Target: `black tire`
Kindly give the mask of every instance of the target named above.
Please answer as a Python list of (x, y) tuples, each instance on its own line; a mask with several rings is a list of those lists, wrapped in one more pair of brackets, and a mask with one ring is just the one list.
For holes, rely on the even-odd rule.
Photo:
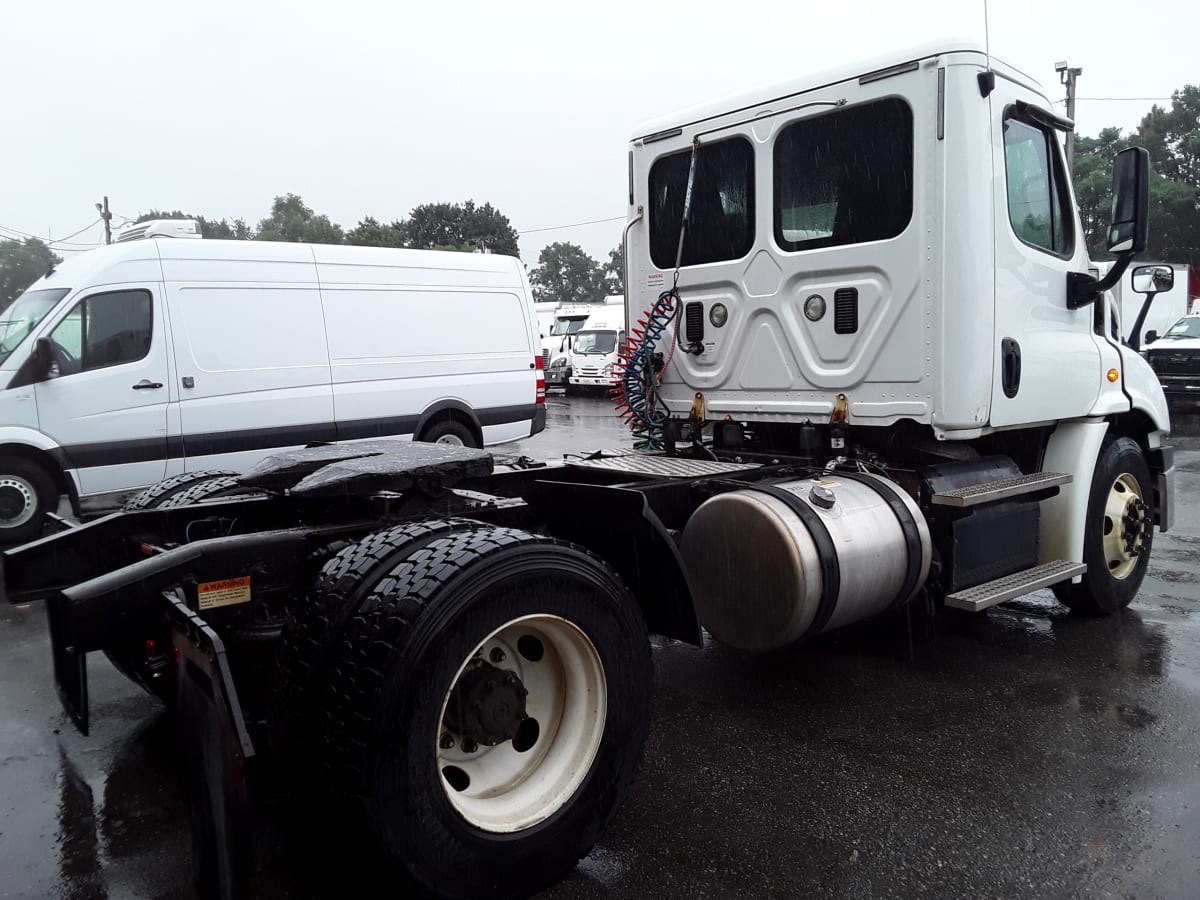
[(435, 443), (439, 442), (452, 443), (456, 440), (464, 447), (479, 449), (480, 444), (467, 426), (453, 419), (443, 419), (427, 426), (419, 439), (423, 442)]
[(54, 477), (40, 465), (30, 460), (15, 456), (0, 457), (0, 545), (13, 545), (25, 543), (42, 535), (46, 512), (55, 510), (59, 494)]
[(384, 574), (426, 541), (448, 532), (480, 527), (480, 523), (462, 518), (408, 523), (369, 534), (357, 542), (340, 548), (325, 561), (314, 581), (288, 612), (271, 682), (271, 743), (277, 754), (288, 759), (293, 767), (299, 766), (309, 757), (314, 736), (312, 693), (326, 675), (331, 651), (350, 617)]
[(239, 476), (232, 475), (214, 477), (191, 485), (167, 498), (158, 504), (159, 509), (172, 509), (196, 504), (209, 499), (243, 497), (260, 497), (265, 495), (261, 490), (242, 485)]
[(1110, 569), (1104, 546), (1105, 530), (1110, 527), (1131, 528), (1120, 522), (1112, 523), (1105, 510), (1110, 496), (1121, 476), (1132, 477), (1140, 489), (1141, 498), (1151, 498), (1152, 482), (1148, 465), (1139, 445), (1129, 437), (1107, 438), (1101, 448), (1092, 481), (1084, 533), (1084, 563), (1088, 567), (1079, 585), (1066, 583), (1055, 586), (1054, 590), (1060, 602), (1081, 614), (1097, 616), (1111, 615), (1128, 606), (1138, 592), (1149, 564), (1154, 532), (1152, 516), (1147, 507), (1133, 513), (1137, 524), (1131, 527), (1140, 531), (1141, 551), (1131, 569), (1121, 577), (1116, 577)]
[(213, 470), (182, 473), (159, 482), (145, 489), (127, 501), (122, 508), (123, 511), (136, 511), (157, 508), (166, 500), (195, 484), (221, 477), (235, 476), (236, 472), (225, 470)]
[[(358, 803), (373, 841), (410, 876), (417, 890), (448, 898), (525, 896), (560, 879), (588, 852), (625, 797), (635, 775), (650, 724), (653, 689), (650, 647), (639, 608), (614, 571), (583, 549), (513, 529), (490, 527), (431, 540), (381, 579), (345, 629), (329, 679), (327, 748), (333, 777)], [(598, 746), (576, 787), (551, 814), (521, 829), (502, 834), (475, 826), (456, 810), (436, 766), (443, 704), (459, 670), (487, 636), (529, 615), (560, 617), (585, 636), (601, 662), (607, 700)]]

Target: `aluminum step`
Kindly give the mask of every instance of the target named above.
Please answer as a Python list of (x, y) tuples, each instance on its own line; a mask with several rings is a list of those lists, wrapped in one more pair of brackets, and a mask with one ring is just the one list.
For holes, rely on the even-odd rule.
[(931, 497), (931, 502), (935, 505), (963, 508), (975, 506), (1070, 483), (1073, 479), (1072, 474), (1043, 472), (964, 487), (935, 494)]
[(757, 468), (760, 464), (744, 464), (663, 456), (626, 454), (615, 458), (588, 460), (572, 460), (567, 463), (569, 467), (594, 469), (655, 478), (684, 478), (725, 474)]
[(1011, 574), (980, 585), (955, 592), (946, 596), (945, 604), (950, 607), (975, 612), (982, 611), (999, 604), (1069, 579), (1081, 574), (1086, 570), (1086, 564), (1062, 560), (1057, 560), (1038, 565), (1027, 570)]

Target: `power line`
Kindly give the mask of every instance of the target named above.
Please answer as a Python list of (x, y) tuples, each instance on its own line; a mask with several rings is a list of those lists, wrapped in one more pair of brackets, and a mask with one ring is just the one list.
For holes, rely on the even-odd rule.
[(566, 229), (625, 220), (627, 216), (617, 216), (615, 217), (587, 221), (563, 225), (538, 228), (518, 231), (519, 235)]
[[(1122, 101), (1145, 102), (1170, 102), (1175, 98), (1169, 97), (1076, 97), (1076, 101), (1103, 102), (1118, 102)], [(1057, 104), (1062, 104), (1066, 102), (1064, 99), (1053, 101)]]
[(0, 230), (25, 238), (30, 238), (42, 241), (49, 246), (60, 245), (60, 244), (81, 247), (91, 248), (99, 245), (99, 243), (81, 242), (74, 242), (69, 239), (79, 235), (93, 227), (102, 220), (98, 219), (63, 239), (44, 239), (38, 235), (0, 224)]

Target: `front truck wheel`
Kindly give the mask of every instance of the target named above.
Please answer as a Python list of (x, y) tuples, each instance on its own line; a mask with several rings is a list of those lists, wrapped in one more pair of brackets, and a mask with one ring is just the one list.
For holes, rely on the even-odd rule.
[(330, 743), (337, 767), (350, 775), (350, 794), (360, 798), (369, 829), (388, 855), (401, 864), (420, 890), (449, 898), (525, 896), (561, 878), (586, 854), (629, 790), (647, 736), (651, 714), (652, 668), (645, 626), (631, 594), (608, 565), (577, 547), (508, 528), (489, 527), (439, 537), (408, 557), (379, 581), (344, 634), (342, 657), (333, 665)]
[(1140, 587), (1148, 566), (1154, 534), (1153, 513), (1149, 505), (1152, 483), (1149, 468), (1141, 448), (1130, 437), (1107, 438), (1102, 446), (1092, 481), (1084, 533), (1084, 562), (1087, 568), (1080, 584), (1065, 583), (1054, 588), (1059, 600), (1074, 611), (1091, 615), (1110, 615), (1129, 605)]

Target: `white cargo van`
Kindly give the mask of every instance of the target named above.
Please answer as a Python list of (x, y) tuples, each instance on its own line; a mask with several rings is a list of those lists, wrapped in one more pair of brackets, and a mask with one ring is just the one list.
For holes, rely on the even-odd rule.
[(114, 506), (132, 492), (175, 474), (202, 469), (244, 470), (274, 451), (307, 444), (395, 436), (480, 447), (527, 437), (545, 428), (542, 361), (529, 283), (518, 259), (497, 255), (246, 241), (149, 239), (116, 244), (74, 256), (45, 274), (8, 308), (0, 325), (0, 542), (22, 541), (38, 533), (43, 513), (67, 494), (76, 512)]
[(622, 306), (606, 304), (594, 311), (575, 336), (570, 354), (570, 366), (569, 389), (599, 391), (607, 390), (613, 383), (615, 366), (620, 351), (625, 342), (625, 312)]

